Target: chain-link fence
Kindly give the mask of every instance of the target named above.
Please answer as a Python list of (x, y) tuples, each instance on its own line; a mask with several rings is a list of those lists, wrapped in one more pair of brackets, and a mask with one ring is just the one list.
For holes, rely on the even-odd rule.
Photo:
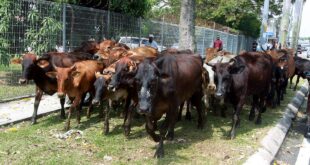
[[(1, 0), (0, 5), (0, 97), (0, 101), (11, 97), (27, 95), (34, 93), (34, 89), (33, 85), (20, 87), (17, 83), (21, 73), (21, 66), (17, 64), (11, 64), (9, 60), (20, 57), (23, 54), (30, 51), (34, 52), (39, 55), (45, 52), (56, 48), (62, 46), (65, 51), (70, 51), (79, 46), (81, 42), (89, 40), (95, 40), (99, 41), (105, 38), (110, 38), (117, 41), (121, 38), (125, 38), (127, 42), (136, 43), (138, 46), (141, 42), (141, 38), (148, 37), (149, 34), (153, 34), (155, 40), (158, 44), (160, 49), (172, 47), (178, 48), (179, 34), (179, 29), (178, 25), (162, 21), (155, 21), (128, 16), (112, 12), (72, 5), (44, 1), (28, 0)], [(195, 32), (196, 38), (197, 52), (203, 56), (206, 48), (211, 47), (216, 37), (219, 35), (224, 44), (224, 49), (236, 54), (241, 50), (249, 50), (252, 42), (252, 38), (241, 35), (231, 34), (217, 30), (203, 27), (196, 26)]]

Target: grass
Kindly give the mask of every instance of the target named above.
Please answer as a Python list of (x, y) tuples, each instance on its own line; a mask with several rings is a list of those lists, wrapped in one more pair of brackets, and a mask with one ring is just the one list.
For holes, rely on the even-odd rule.
[[(201, 130), (196, 129), (197, 116), (194, 110), (193, 115), (194, 119), (191, 122), (184, 119), (176, 124), (174, 141), (165, 142), (165, 158), (158, 160), (153, 158), (156, 143), (152, 141), (146, 133), (143, 118), (134, 119), (131, 133), (128, 139), (123, 135), (122, 123), (123, 119), (119, 117), (119, 111), (112, 112), (110, 123), (110, 132), (107, 136), (102, 135), (103, 122), (98, 117), (98, 110), (95, 110), (90, 120), (83, 116), (79, 127), (73, 118), (71, 125), (73, 129), (78, 129), (84, 132), (81, 137), (74, 135), (64, 141), (53, 136), (58, 133), (63, 133), (64, 120), (59, 119), (59, 114), (52, 114), (39, 119), (37, 125), (31, 126), (29, 122), (25, 122), (7, 127), (0, 128), (0, 160), (1, 164), (242, 164), (248, 156), (254, 153), (258, 148), (261, 140), (271, 127), (273, 127), (282, 115), (285, 106), (291, 99), (295, 92), (288, 88), (285, 98), (278, 107), (274, 109), (268, 108), (266, 112), (262, 114), (262, 125), (256, 125), (252, 122), (248, 121), (249, 106), (245, 106), (241, 114), (241, 126), (237, 130), (237, 135), (235, 140), (228, 140), (227, 136), (231, 127), (231, 113), (232, 109), (228, 109), (226, 119), (209, 113), (206, 119), (205, 128)], [(109, 156), (113, 160), (108, 160)]]
[(7, 66), (0, 65), (0, 86), (1, 84), (0, 91), (0, 101), (7, 99), (14, 98), (14, 97), (23, 96), (27, 95), (34, 94), (35, 90), (35, 86), (33, 85), (22, 86), (18, 84), (18, 79), (20, 78), (21, 72), (21, 65), (11, 65), (7, 67)]

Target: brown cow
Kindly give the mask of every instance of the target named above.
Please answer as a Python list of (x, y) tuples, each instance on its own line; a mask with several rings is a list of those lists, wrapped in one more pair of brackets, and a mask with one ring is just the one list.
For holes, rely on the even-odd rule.
[[(76, 107), (81, 104), (82, 97), (85, 93), (89, 92), (93, 96), (94, 92), (94, 88), (93, 84), (96, 79), (95, 74), (103, 69), (103, 65), (98, 63), (97, 61), (89, 60), (85, 61), (76, 62), (73, 66), (64, 68), (65, 67), (58, 67), (54, 65), (56, 72), (49, 72), (45, 73), (52, 78), (57, 78), (58, 88), (57, 93), (59, 98), (64, 98), (66, 94), (69, 96), (70, 100), (73, 100), (73, 104), (71, 106), (69, 110), (67, 122), (64, 129), (68, 130), (70, 127), (70, 122), (71, 114), (72, 110), (77, 108), (77, 121), (80, 125), (80, 113), (81, 107)], [(90, 105), (87, 115), (89, 118), (90, 112), (92, 105)]]

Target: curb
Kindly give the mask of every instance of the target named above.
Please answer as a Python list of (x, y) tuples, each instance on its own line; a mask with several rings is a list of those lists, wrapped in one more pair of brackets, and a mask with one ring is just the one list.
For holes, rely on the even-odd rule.
[(296, 115), (303, 102), (305, 97), (308, 92), (308, 83), (304, 83), (300, 88), (295, 94), (295, 95), (291, 101), (287, 106), (285, 109), (285, 114), (284, 112), (283, 116), (278, 122), (267, 134), (263, 139), (261, 142), (261, 146), (256, 153), (255, 153), (248, 158), (244, 164), (245, 165), (258, 165), (256, 164), (265, 165), (270, 165), (274, 159), (283, 142), (290, 127), (292, 123), (292, 119), (295, 118)]

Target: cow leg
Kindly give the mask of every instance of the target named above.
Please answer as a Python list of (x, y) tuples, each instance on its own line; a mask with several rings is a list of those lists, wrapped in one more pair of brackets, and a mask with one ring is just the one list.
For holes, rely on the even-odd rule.
[[(174, 132), (174, 130), (173, 131), (169, 130), (173, 127), (173, 129), (174, 129), (174, 125), (176, 120), (173, 120), (174, 117), (172, 116), (167, 116), (161, 126), (160, 131), (160, 140), (155, 153), (154, 156), (154, 157), (159, 158), (163, 158), (164, 156), (164, 149), (163, 144), (165, 137), (165, 136), (167, 132), (167, 128), (169, 128), (167, 136), (167, 139), (171, 138), (172, 135), (172, 139), (169, 140), (173, 140)], [(170, 118), (171, 117), (173, 118)]]
[(261, 124), (262, 122), (261, 114), (264, 107), (264, 98), (266, 97), (262, 96), (261, 96), (259, 100), (258, 105), (255, 110), (256, 116), (257, 117), (255, 123), (256, 124)]
[[(127, 109), (127, 113), (125, 117), (124, 124), (124, 130), (125, 136), (129, 136), (131, 130), (132, 114), (134, 109), (137, 105), (137, 103), (135, 102), (131, 104), (133, 105), (131, 105), (130, 104), (131, 102), (131, 98), (127, 98), (129, 103), (128, 103), (128, 107), (125, 108)], [(126, 101), (126, 105), (127, 107), (127, 99)], [(130, 106), (130, 107), (129, 108), (129, 104)]]
[(292, 81), (294, 76), (290, 77), (290, 87), (289, 87), (291, 90), (292, 86)]
[(190, 121), (192, 118), (190, 110), (190, 101), (187, 101), (186, 114), (185, 118), (187, 118), (185, 119)]
[(221, 117), (226, 118), (226, 112), (227, 108), (225, 104), (224, 99), (222, 98), (219, 103), (220, 105), (221, 113)]
[(253, 96), (253, 99), (250, 112), (249, 117), (249, 121), (253, 121), (255, 117), (255, 105), (256, 107), (255, 103), (257, 99), (257, 97), (255, 96)]
[(298, 83), (299, 83), (300, 76), (298, 75), (297, 74), (297, 79), (294, 87), (294, 91), (296, 91)]
[(38, 109), (43, 93), (42, 89), (41, 91), (37, 86), (36, 88), (36, 92), (34, 105), (34, 109), (31, 121), (31, 124), (36, 124), (37, 113)]
[(112, 106), (112, 100), (109, 99), (108, 101), (108, 105), (105, 111), (104, 125), (104, 129), (103, 132), (106, 136), (109, 132), (109, 113), (110, 109)]
[(277, 95), (276, 104), (279, 105), (280, 105), (281, 93), (281, 87), (277, 87), (276, 91)]
[[(305, 134), (305, 138), (309, 138), (310, 140), (310, 91), (308, 94), (307, 110), (307, 129)], [(309, 82), (310, 84), (310, 81)], [(309, 86), (310, 88), (310, 85)]]
[(230, 132), (230, 138), (233, 139), (235, 138), (235, 133), (236, 135), (235, 131), (236, 127), (240, 124), (240, 111), (241, 111), (245, 101), (245, 96), (242, 96), (238, 102), (237, 107), (236, 105), (234, 113), (233, 118), (232, 128)]
[(73, 103), (72, 103), (70, 108), (69, 109), (67, 120), (64, 130), (65, 128), (66, 131), (70, 129), (70, 121), (72, 110), (77, 108), (81, 102), (81, 98), (82, 97), (78, 96), (73, 100)]
[(87, 119), (90, 119), (92, 110), (93, 110), (93, 104), (91, 104), (92, 100), (93, 100), (93, 96), (91, 94), (89, 99), (90, 101), (90, 103), (87, 110)]
[(65, 109), (64, 111), (65, 98), (61, 98), (60, 100), (61, 108), (61, 112), (60, 117), (61, 119), (65, 119)]
[(184, 106), (185, 102), (182, 102), (179, 107), (178, 120), (179, 121), (181, 121), (182, 117), (182, 113)]
[[(153, 121), (149, 118), (151, 117), (145, 116), (146, 123), (145, 126), (147, 132), (152, 138), (155, 142), (159, 142), (160, 140), (160, 136), (156, 134), (155, 133), (155, 126), (156, 128), (157, 126), (157, 121)], [(156, 126), (155, 125), (156, 123)]]

